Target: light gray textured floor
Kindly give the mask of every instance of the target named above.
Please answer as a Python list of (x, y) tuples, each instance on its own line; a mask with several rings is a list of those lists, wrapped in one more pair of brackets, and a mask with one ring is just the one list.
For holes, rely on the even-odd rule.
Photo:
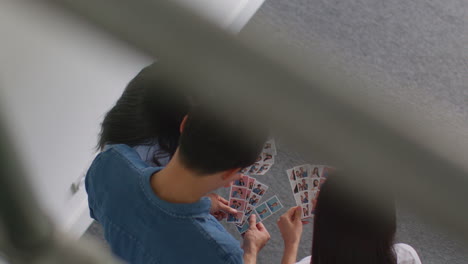
[[(272, 38), (284, 42), (305, 54), (312, 45), (318, 46), (326, 53), (343, 60), (361, 73), (360, 78), (376, 83), (374, 88), (391, 102), (396, 107), (403, 105), (409, 106), (416, 111), (423, 113), (428, 120), (444, 120), (449, 130), (465, 141), (468, 137), (468, 16), (468, 0), (415, 0), (411, 1), (401, 0), (348, 0), (344, 1), (330, 0), (267, 0), (240, 35), (246, 38), (268, 29)], [(411, 245), (416, 248), (425, 264), (457, 264), (468, 263), (468, 251), (466, 246), (451, 238), (442, 231), (430, 226), (400, 205), (398, 211), (398, 229), (397, 240)], [(294, 202), (285, 174), (285, 170), (305, 162), (299, 155), (280, 146), (275, 165), (267, 175), (258, 177), (270, 187), (265, 198), (277, 194), (285, 206), (293, 206)], [(272, 239), (259, 257), (259, 263), (279, 263), (282, 245), (279, 233), (275, 225), (276, 216), (267, 219), (265, 224), (272, 235)], [(299, 256), (303, 257), (309, 254), (312, 234), (311, 225), (305, 228)], [(86, 234), (102, 239), (101, 228), (94, 224)], [(310, 163), (323, 163), (319, 154)], [(231, 225), (226, 225), (227, 229), (237, 237), (237, 233)]]

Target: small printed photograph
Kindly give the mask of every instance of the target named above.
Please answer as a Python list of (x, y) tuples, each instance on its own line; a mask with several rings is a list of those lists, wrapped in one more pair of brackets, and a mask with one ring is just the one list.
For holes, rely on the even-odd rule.
[(256, 181), (256, 182), (253, 189), (252, 190), (253, 193), (257, 195), (262, 196), (264, 195), (268, 188), (265, 184), (261, 183), (258, 181)]
[(295, 174), (296, 178), (296, 180), (298, 180), (302, 178), (306, 178), (308, 177), (310, 173), (309, 172), (309, 166), (307, 165), (302, 165), (300, 166), (294, 167)]
[(276, 155), (277, 154), (276, 145), (274, 139), (271, 139), (267, 141), (264, 146), (264, 152), (272, 155)]
[(252, 190), (254, 186), (256, 179), (252, 177), (250, 177), (248, 181), (248, 185), (247, 185), (249, 190)]
[(246, 193), (247, 191), (246, 195), (245, 200), (249, 200), (252, 192), (251, 190), (247, 189)]
[(289, 181), (292, 182), (296, 182), (297, 179), (295, 170), (294, 169), (294, 168), (287, 170), (286, 172), (288, 176)]
[(321, 179), (319, 178), (312, 178), (311, 181), (311, 185), (310, 190), (314, 191), (319, 189), (320, 187), (320, 183)]
[(266, 152), (262, 153), (262, 162), (265, 163), (269, 164), (273, 164), (275, 159), (274, 160), (274, 156), (273, 154), (265, 153)]
[(263, 154), (264, 155), (263, 151), (257, 158), (255, 161), (256, 162), (262, 162), (264, 158)]
[(316, 178), (320, 178), (322, 176), (323, 166), (319, 165), (310, 165), (311, 177), (314, 178), (314, 177)]
[(246, 202), (247, 201), (243, 200), (232, 198), (229, 202), (229, 206), (232, 208), (242, 212), (245, 210)]
[(245, 216), (246, 218), (250, 216), (254, 209), (254, 206), (253, 206), (249, 204), (246, 206), (245, 212)]
[(228, 214), (228, 216), (226, 222), (231, 223), (241, 223), (243, 219), (244, 213), (245, 212), (239, 212), (236, 214)]
[(273, 196), (265, 202), (272, 213), (276, 213), (278, 211), (283, 208), (283, 206), (279, 200), (277, 196)]
[(295, 182), (291, 182), (292, 189), (294, 194), (298, 193), (299, 192), (299, 188), (298, 184), (294, 181)]
[[(302, 203), (301, 197), (300, 193), (296, 193), (294, 194), (294, 198), (295, 200), (297, 205), (301, 205)], [(301, 196), (304, 197), (304, 195)]]
[(250, 178), (250, 177), (246, 175), (242, 175), (241, 178), (235, 181), (234, 181), (233, 185), (243, 187), (247, 186), (248, 179)]
[(311, 198), (308, 196), (310, 196), (309, 191), (304, 191), (299, 193), (300, 200), (300, 204), (305, 204), (309, 203), (309, 202)]
[(244, 224), (242, 225), (236, 225), (238, 232), (241, 234), (245, 233), (249, 228), (250, 226), (248, 221), (243, 221)]
[(311, 216), (311, 205), (309, 204), (304, 204), (306, 205), (302, 205), (302, 217), (300, 218), (307, 218)]
[(261, 196), (257, 195), (254, 193), (252, 193), (250, 198), (248, 200), (248, 204), (253, 205), (251, 206), (256, 206), (260, 200), (261, 198)]
[(248, 189), (244, 187), (232, 186), (231, 187), (230, 197), (234, 198), (243, 199), (244, 199), (245, 201), (248, 190)]
[(248, 172), (250, 168), (250, 166), (249, 166), (247, 167), (246, 167), (240, 170), (240, 173), (244, 174), (248, 173)]
[(256, 173), (260, 166), (260, 164), (261, 163), (257, 162), (253, 164), (250, 168), (248, 173), (252, 174), (256, 174)]
[[(249, 228), (250, 227), (249, 222), (249, 217), (245, 216), (241, 223), (236, 224), (236, 227), (240, 234), (242, 234), (246, 232)], [(259, 216), (254, 212), (253, 214), (257, 215), (256, 216), (256, 223), (262, 222)]]
[(263, 175), (267, 173), (271, 166), (271, 164), (265, 164), (265, 163), (261, 165), (260, 166), (256, 173), (258, 175)]
[(237, 228), (238, 227), (241, 227), (246, 223), (248, 222), (248, 217), (245, 216), (245, 213), (243, 219), (240, 223), (236, 223)]
[(262, 203), (262, 204), (255, 208), (255, 210), (259, 217), (262, 221), (272, 214), (267, 205), (265, 204), (267, 203)]
[(305, 191), (309, 190), (310, 185), (311, 187), (311, 183), (310, 179), (306, 178), (301, 178), (303, 179), (298, 179), (297, 182), (298, 191)]

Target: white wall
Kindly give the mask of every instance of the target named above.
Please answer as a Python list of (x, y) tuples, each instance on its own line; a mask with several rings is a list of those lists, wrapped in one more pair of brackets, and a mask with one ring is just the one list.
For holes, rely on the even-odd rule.
[[(42, 6), (39, 2), (11, 0), (1, 0), (0, 17), (0, 111), (7, 119), (8, 127), (23, 160), (25, 168), (41, 205), (61, 229), (80, 235), (90, 223), (85, 191), (82, 187), (76, 195), (72, 195), (70, 188), (71, 184), (83, 175), (93, 158), (100, 123), (104, 114), (115, 102), (128, 82), (141, 68), (150, 63), (152, 59), (142, 55), (107, 35), (97, 31), (85, 23), (70, 17), (49, 6)], [(209, 19), (234, 32), (239, 31), (255, 12), (263, 1), (203, 0), (195, 1), (181, 0), (193, 8), (194, 2), (200, 3), (196, 9)], [(210, 8), (199, 8), (204, 5)]]
[(0, 60), (0, 88), (2, 112), (9, 121), (9, 127), (25, 163), (24, 163), (40, 202), (55, 221), (63, 228), (70, 230), (87, 206), (83, 187), (73, 198), (70, 191), (70, 184), (82, 175), (93, 158), (100, 122), (103, 115), (116, 100), (129, 80), (144, 66), (150, 63), (151, 59), (142, 55), (98, 32), (89, 29), (85, 24), (67, 17), (47, 7), (42, 7), (31, 2), (17, 1), (3, 1), (0, 10), (0, 33), (1, 37)]

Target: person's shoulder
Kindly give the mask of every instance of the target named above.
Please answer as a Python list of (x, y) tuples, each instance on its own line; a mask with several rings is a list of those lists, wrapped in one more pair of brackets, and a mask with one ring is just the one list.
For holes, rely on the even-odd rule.
[(112, 189), (111, 187), (118, 188), (136, 184), (139, 177), (134, 177), (144, 175), (148, 166), (141, 160), (136, 152), (126, 145), (112, 145), (106, 146), (105, 150), (98, 154), (87, 171), (86, 178), (86, 184), (88, 195), (93, 195), (93, 190), (101, 192), (103, 188)]
[(127, 145), (123, 144), (116, 144), (114, 145), (107, 145), (104, 151), (99, 154), (96, 159), (103, 165), (110, 165), (116, 167), (121, 167), (125, 166), (134, 169), (141, 170), (149, 166), (140, 158), (140, 157), (137, 151), (131, 147)]
[(394, 245), (394, 250), (396, 254), (398, 264), (421, 264), (421, 261), (415, 249), (409, 245), (403, 243), (399, 243)]

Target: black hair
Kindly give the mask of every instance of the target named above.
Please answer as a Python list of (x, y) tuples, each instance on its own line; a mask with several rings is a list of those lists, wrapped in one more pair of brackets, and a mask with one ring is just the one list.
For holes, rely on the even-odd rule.
[[(102, 150), (106, 144), (125, 144), (130, 146), (159, 144), (160, 150), (171, 156), (175, 153), (178, 143), (180, 134), (179, 130), (180, 124), (184, 117), (189, 112), (191, 96), (181, 94), (169, 83), (159, 76), (156, 63), (145, 68), (135, 77), (129, 83), (118, 101), (106, 115), (101, 125), (101, 130), (98, 143), (98, 149)], [(158, 163), (156, 157), (154, 162)]]
[(311, 264), (344, 264), (348, 263), (371, 264), (396, 264), (396, 257), (393, 248), (396, 226), (395, 205), (393, 196), (386, 193), (371, 203), (362, 199), (355, 198), (360, 194), (354, 194), (346, 188), (342, 186), (341, 175), (333, 172), (322, 186), (315, 210), (314, 223), (314, 228)]
[(254, 163), (261, 152), (264, 144), (267, 138), (266, 130), (260, 129), (247, 129), (245, 128), (255, 127), (248, 123), (243, 116), (226, 115), (199, 105), (193, 107), (189, 114), (183, 131), (180, 138), (179, 150), (181, 160), (184, 166), (201, 174), (210, 174), (232, 169), (243, 168)]

